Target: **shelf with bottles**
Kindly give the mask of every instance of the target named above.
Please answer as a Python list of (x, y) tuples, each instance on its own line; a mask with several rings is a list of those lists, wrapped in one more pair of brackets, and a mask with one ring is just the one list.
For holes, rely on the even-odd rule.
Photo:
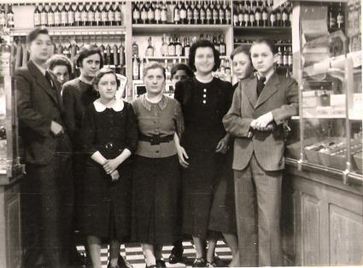
[(212, 32), (224, 32), (228, 30), (230, 26), (228, 25), (189, 25), (159, 24), (148, 25), (140, 24), (134, 24), (133, 23), (132, 28), (133, 33), (137, 34), (144, 33), (164, 33), (169, 31), (178, 32), (201, 32), (205, 31)]
[(137, 1), (132, 3), (132, 23), (145, 25), (148, 24), (154, 24), (161, 25), (165, 24), (172, 25), (209, 25), (207, 24), (216, 25), (231, 25), (231, 9), (230, 0), (221, 0), (203, 1), (199, 0), (183, 1), (179, 0), (175, 1), (164, 1)]
[(13, 28), (14, 26), (14, 13), (11, 4), (0, 4), (0, 29), (4, 28), (2, 27)]
[(236, 28), (240, 27), (257, 29), (261, 30), (265, 28), (267, 29), (272, 28), (276, 28), (280, 30), (280, 28), (291, 28), (291, 21), (292, 7), (290, 3), (285, 3), (280, 7), (276, 9), (273, 9), (273, 0), (243, 0), (241, 1), (233, 1), (233, 26)]

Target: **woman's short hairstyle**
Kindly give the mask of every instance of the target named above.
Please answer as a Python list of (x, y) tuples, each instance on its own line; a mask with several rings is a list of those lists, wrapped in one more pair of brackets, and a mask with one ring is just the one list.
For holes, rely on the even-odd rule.
[(196, 70), (195, 65), (195, 57), (196, 51), (199, 47), (200, 48), (208, 47), (212, 49), (214, 56), (214, 63), (215, 63), (212, 71), (215, 71), (219, 68), (220, 64), (220, 55), (219, 51), (216, 50), (213, 44), (208, 40), (202, 39), (197, 41), (190, 47), (189, 61), (188, 62), (191, 69), (194, 71)]
[(78, 67), (82, 67), (82, 63), (84, 59), (92, 55), (97, 54), (100, 56), (100, 68), (104, 67), (103, 66), (103, 59), (102, 54), (100, 50), (97, 46), (93, 45), (86, 45), (82, 47), (78, 54), (76, 58), (76, 66)]
[(26, 42), (28, 45), (36, 39), (40, 34), (44, 34), (49, 36), (49, 34), (48, 29), (40, 27), (38, 27), (34, 29), (27, 35), (26, 40)]
[(256, 45), (257, 44), (266, 44), (270, 49), (274, 55), (277, 53), (277, 50), (275, 45), (273, 41), (269, 39), (265, 38), (259, 38), (255, 40), (252, 44), (250, 48), (251, 51), (252, 46)]
[(117, 89), (119, 88), (120, 84), (120, 82), (116, 75), (115, 71), (110, 68), (107, 67), (101, 68), (96, 74), (94, 78), (92, 83), (95, 89), (96, 87), (103, 76), (107, 74), (113, 74), (115, 77), (117, 84)]
[(145, 66), (144, 64), (143, 73), (143, 78), (144, 78), (149, 70), (154, 69), (161, 69), (162, 71), (162, 73), (164, 77), (165, 80), (166, 78), (166, 71), (164, 66), (158, 62), (152, 61), (150, 62), (148, 62)]
[(188, 65), (181, 63), (174, 65), (171, 70), (171, 78), (173, 78), (176, 73), (178, 72), (176, 71), (182, 70), (186, 72), (184, 73), (186, 73), (189, 78), (190, 76), (190, 78), (194, 76), (194, 74), (192, 70), (190, 69)]
[(68, 71), (69, 75), (72, 76), (72, 72), (73, 68), (72, 67), (72, 63), (65, 55), (59, 54), (55, 54), (48, 59), (47, 64), (48, 68), (51, 70), (55, 69), (53, 68), (60, 65), (62, 66), (66, 66)]
[(230, 56), (230, 59), (233, 60), (236, 55), (242, 53), (249, 57), (250, 59), (250, 46), (248, 45), (241, 45), (237, 47), (232, 51), (232, 52)]

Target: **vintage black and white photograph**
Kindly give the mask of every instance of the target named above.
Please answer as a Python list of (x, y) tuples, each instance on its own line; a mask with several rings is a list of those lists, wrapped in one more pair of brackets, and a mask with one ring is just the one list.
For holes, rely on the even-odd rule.
[(361, 0), (27, 0), (0, 0), (0, 268), (138, 268), (348, 266), (363, 266), (363, 110), (361, 17)]

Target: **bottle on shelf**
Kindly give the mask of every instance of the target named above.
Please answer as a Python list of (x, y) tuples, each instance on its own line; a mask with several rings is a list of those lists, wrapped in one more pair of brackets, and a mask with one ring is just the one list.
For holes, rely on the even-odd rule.
[(141, 21), (142, 24), (146, 24), (147, 22), (147, 9), (146, 4), (142, 4), (140, 11), (140, 15)]
[(187, 22), (187, 10), (184, 4), (184, 2), (179, 2), (179, 8), (180, 20), (181, 24), (186, 24)]
[(147, 10), (147, 22), (150, 24), (154, 24), (155, 22), (155, 11), (153, 5), (153, 3), (152, 2), (148, 2), (146, 3), (148, 7)]
[(154, 19), (156, 24), (160, 24), (161, 22), (161, 5), (159, 1), (157, 4), (156, 2), (154, 13)]
[(133, 55), (132, 68), (133, 72), (132, 70), (132, 76), (133, 80), (139, 80), (140, 78), (140, 62), (137, 56), (135, 55)]
[(340, 29), (344, 30), (344, 12), (342, 7), (342, 3), (340, 1), (339, 6), (339, 7), (336, 20), (337, 22), (337, 28)]
[(7, 7), (7, 23), (9, 28), (14, 28), (15, 24), (14, 19), (14, 13), (12, 9), (12, 5), (10, 4), (8, 4)]
[(259, 27), (263, 26), (262, 13), (262, 7), (259, 2), (256, 6), (255, 13), (255, 26)]
[(187, 3), (187, 8), (186, 6), (187, 12), (186, 11), (187, 15), (187, 22), (188, 24), (192, 24), (193, 20), (193, 12), (194, 4), (192, 3)]
[(226, 54), (226, 42), (225, 44), (224, 40), (222, 33), (219, 37), (219, 47), (220, 47), (219, 49), (220, 55), (225, 56)]
[(190, 53), (190, 47), (189, 38), (187, 37), (186, 36), (184, 40), (183, 55), (188, 58)]
[(40, 18), (40, 25), (43, 26), (47, 26), (48, 24), (48, 19), (47, 15), (46, 4), (43, 4), (41, 9)]
[(269, 25), (269, 12), (265, 2), (263, 3), (262, 12), (262, 23), (264, 27), (270, 26)]
[(176, 50), (175, 45), (171, 36), (169, 37), (168, 52), (168, 56), (175, 56), (176, 52)]
[(132, 55), (138, 57), (139, 55), (139, 49), (138, 45), (135, 40), (134, 40), (132, 44)]
[[(47, 16), (48, 25), (46, 26), (50, 27), (57, 26), (55, 20), (55, 12), (57, 9), (54, 4), (51, 4), (48, 9)], [(59, 20), (59, 15), (57, 15), (57, 19)]]
[(81, 4), (79, 5), (77, 5), (74, 13), (76, 15), (74, 15), (75, 17), (75, 21), (74, 19), (75, 26), (81, 26), (82, 22), (82, 15), (81, 17), (82, 9)]
[(200, 7), (200, 4), (198, 3), (194, 3), (193, 1), (192, 5), (193, 3), (193, 24), (199, 24), (200, 22), (200, 13), (198, 7)]
[(231, 22), (231, 10), (229, 4), (229, 2), (225, 3), (227, 2), (225, 0), (223, 4), (223, 8), (225, 11), (225, 22), (228, 26)]
[(141, 16), (139, 8), (139, 2), (135, 2), (131, 4), (133, 4), (132, 16), (133, 20), (134, 25), (135, 24), (139, 24), (140, 22)]
[(146, 49), (145, 56), (148, 57), (153, 57), (154, 55), (154, 48), (152, 44), (152, 39), (150, 36), (148, 39), (148, 45)]
[(160, 13), (161, 18), (161, 22), (162, 24), (166, 24), (167, 22), (167, 17), (168, 19), (167, 12), (167, 8), (165, 0), (164, 1), (161, 8), (161, 15)]
[(176, 37), (175, 40), (174, 44), (175, 48), (175, 56), (182, 56), (183, 54), (183, 48), (179, 38)]
[(175, 5), (174, 10), (173, 21), (175, 24), (179, 24), (181, 23), (180, 12), (179, 5), (180, 1), (179, 3)]
[(122, 42), (120, 42), (120, 44), (118, 48), (118, 52), (119, 60), (118, 59), (119, 64), (121, 67), (122, 68), (125, 64), (125, 50), (124, 46)]
[(88, 8), (86, 3), (83, 3), (81, 13), (81, 25), (84, 26), (88, 26), (88, 11), (87, 7)]
[(161, 53), (162, 56), (167, 56), (168, 54), (168, 45), (166, 41), (166, 36), (164, 33), (162, 37)]
[(67, 15), (68, 25), (70, 26), (74, 26), (75, 22), (75, 11), (73, 5), (74, 4), (69, 4), (68, 9)]
[(205, 25), (206, 24), (211, 24), (212, 22), (212, 10), (210, 5), (205, 1), (204, 4), (204, 8), (206, 15)]
[[(41, 12), (38, 4), (37, 4), (34, 11), (34, 15), (33, 19), (34, 27), (39, 27), (41, 24), (41, 20), (40, 16)], [(4, 22), (5, 20), (5, 12), (4, 14)]]
[(282, 10), (281, 14), (282, 12), (281, 19), (281, 26), (285, 27), (289, 27), (290, 26), (289, 23), (290, 23), (289, 18), (289, 11), (288, 11), (286, 3), (283, 6)]
[(68, 26), (68, 15), (65, 4), (63, 2), (62, 8), (60, 10), (60, 25), (63, 26)]

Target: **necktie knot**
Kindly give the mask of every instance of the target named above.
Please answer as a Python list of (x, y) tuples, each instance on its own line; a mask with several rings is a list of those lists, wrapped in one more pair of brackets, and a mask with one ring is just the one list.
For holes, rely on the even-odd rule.
[(257, 80), (257, 95), (258, 97), (261, 93), (265, 85), (266, 78), (262, 76)]

